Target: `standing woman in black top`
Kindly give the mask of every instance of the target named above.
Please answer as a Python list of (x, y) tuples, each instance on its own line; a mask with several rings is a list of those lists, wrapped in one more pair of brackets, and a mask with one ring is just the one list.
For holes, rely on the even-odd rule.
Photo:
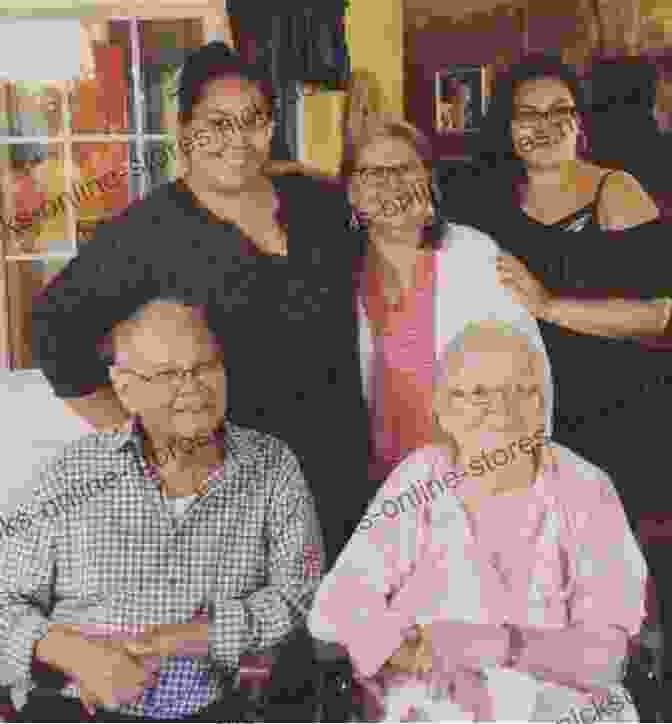
[[(656, 483), (641, 481), (643, 471), (659, 461), (639, 457), (649, 445), (635, 445), (646, 422), (653, 428), (658, 422), (640, 414), (653, 399), (641, 390), (668, 355), (648, 350), (637, 338), (663, 335), (669, 322), (670, 302), (665, 298), (672, 288), (669, 247), (655, 204), (631, 175), (594, 165), (578, 157), (577, 148), (584, 141), (584, 108), (579, 81), (571, 69), (551, 57), (535, 56), (525, 59), (498, 82), (488, 113), (482, 158), (486, 165), (485, 177), (494, 209), (481, 224), (509, 252), (497, 260), (501, 279), (538, 319), (551, 361), (556, 386), (555, 439), (577, 451), (612, 474), (630, 515), (647, 502), (640, 495)], [(624, 142), (635, 142), (624, 129)]]
[(373, 492), (367, 489), (368, 417), (362, 396), (357, 347), (357, 328), (352, 302), (352, 266), (345, 197), (315, 179), (298, 175), (270, 176), (265, 173), (273, 134), (272, 95), (265, 78), (222, 42), (205, 45), (188, 58), (180, 73), (178, 141), (187, 165), (185, 177), (159, 187), (97, 230), (96, 235), (50, 284), (34, 309), (35, 346), (44, 374), (69, 407), (99, 429), (124, 422), (124, 413), (111, 387), (106, 365), (96, 350), (100, 338), (149, 299), (172, 297), (207, 302), (214, 327), (222, 337), (227, 373), (228, 414), (234, 422), (278, 436), (296, 453), (313, 492), (324, 532), (329, 562), (334, 559), (358, 523)]
[[(658, 218), (658, 209), (633, 176), (589, 163), (578, 156), (577, 147), (585, 150), (585, 109), (579, 80), (571, 69), (549, 56), (529, 56), (498, 82), (488, 113), (481, 159), (494, 212), (479, 224), (509, 252), (498, 260), (500, 278), (538, 319), (551, 362), (556, 388), (554, 438), (610, 473), (634, 527), (641, 513), (667, 507), (667, 475), (663, 452), (668, 447), (672, 361), (668, 352), (650, 350), (640, 342), (642, 337), (661, 337), (669, 329), (672, 271), (669, 236)], [(625, 127), (620, 130), (623, 144), (638, 144)]]

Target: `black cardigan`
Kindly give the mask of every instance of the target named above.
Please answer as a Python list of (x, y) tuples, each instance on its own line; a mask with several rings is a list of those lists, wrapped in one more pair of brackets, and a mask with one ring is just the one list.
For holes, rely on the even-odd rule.
[(227, 369), (229, 417), (235, 422), (278, 436), (292, 447), (315, 494), (331, 560), (347, 540), (375, 491), (367, 489), (368, 417), (362, 391), (351, 270), (357, 251), (356, 239), (346, 230), (347, 210), (344, 195), (314, 179), (298, 175), (272, 178), (281, 202), (280, 214), (288, 230), (288, 256), (282, 257), (246, 253), (249, 242), (237, 226), (221, 220), (200, 205), (186, 185), (179, 181), (161, 186), (114, 219), (100, 226), (95, 236), (50, 284), (34, 305), (34, 347), (43, 371), (59, 398), (81, 397), (110, 382), (108, 372), (98, 353), (97, 343), (113, 326), (152, 298), (171, 296), (207, 302), (211, 325), (222, 341)]

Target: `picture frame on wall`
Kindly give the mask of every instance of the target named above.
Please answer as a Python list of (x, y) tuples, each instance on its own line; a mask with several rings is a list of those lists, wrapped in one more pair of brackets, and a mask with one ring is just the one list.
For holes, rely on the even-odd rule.
[(435, 73), (435, 91), (434, 95), (435, 111), (435, 128), (437, 133), (442, 134), (478, 132), (482, 127), (487, 107), (486, 66), (470, 65), (460, 65), (441, 69)]

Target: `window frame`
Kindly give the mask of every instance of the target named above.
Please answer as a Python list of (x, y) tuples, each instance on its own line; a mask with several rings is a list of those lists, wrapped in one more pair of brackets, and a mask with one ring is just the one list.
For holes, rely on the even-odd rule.
[[(75, 81), (61, 82), (59, 86), (63, 125), (59, 135), (18, 136), (0, 135), (0, 198), (4, 199), (0, 211), (7, 218), (14, 218), (15, 199), (12, 187), (13, 178), (9, 163), (9, 147), (27, 143), (58, 144), (62, 150), (64, 190), (72, 187), (74, 168), (73, 154), (77, 145), (89, 143), (108, 144), (124, 143), (143, 159), (146, 145), (158, 142), (176, 143), (175, 129), (169, 128), (160, 133), (148, 133), (145, 127), (146, 100), (143, 93), (140, 60), (140, 22), (156, 20), (196, 20), (201, 22), (202, 41), (223, 40), (233, 45), (224, 2), (220, 0), (216, 4), (211, 0), (194, 0), (190, 2), (166, 0), (150, 2), (111, 2), (98, 0), (96, 11), (67, 12), (68, 16), (85, 24), (105, 25), (107, 32), (112, 21), (130, 22), (129, 33), (131, 56), (129, 95), (133, 96), (128, 105), (129, 116), (133, 114), (133, 129), (125, 133), (73, 133), (70, 100)], [(21, 297), (12, 299), (10, 293), (10, 274), (16, 274), (16, 280), (22, 280), (19, 264), (40, 261), (58, 260), (66, 263), (77, 255), (82, 243), (77, 241), (77, 215), (71, 204), (64, 204), (65, 240), (68, 245), (68, 251), (11, 254), (10, 242), (17, 236), (3, 225), (0, 229), (0, 370), (13, 373), (35, 368), (23, 363), (27, 358), (25, 329), (21, 321), (25, 311)], [(151, 189), (150, 180), (141, 173), (136, 197), (143, 198)], [(4, 102), (11, 80), (0, 80), (0, 103)], [(34, 13), (31, 17), (46, 18), (64, 16), (52, 10)], [(13, 13), (12, 17), (26, 17), (25, 11)]]

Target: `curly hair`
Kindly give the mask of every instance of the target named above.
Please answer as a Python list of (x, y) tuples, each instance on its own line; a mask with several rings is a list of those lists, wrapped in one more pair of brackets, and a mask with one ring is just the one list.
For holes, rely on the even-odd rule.
[(181, 124), (187, 124), (192, 120), (194, 107), (202, 100), (208, 83), (212, 80), (230, 76), (238, 77), (256, 85), (268, 104), (268, 110), (272, 111), (275, 94), (270, 80), (260, 67), (246, 62), (239, 54), (224, 42), (215, 41), (203, 46), (189, 55), (179, 72), (178, 101), (178, 119)]
[(526, 169), (524, 164), (514, 151), (511, 133), (515, 94), (522, 83), (545, 78), (554, 78), (564, 83), (572, 94), (579, 116), (586, 114), (587, 108), (581, 81), (575, 71), (556, 56), (542, 53), (534, 53), (526, 56), (497, 79), (494, 93), (489, 105), (482, 133), (479, 139), (479, 149), (476, 154), (479, 164), (512, 183), (515, 189), (526, 177)]

